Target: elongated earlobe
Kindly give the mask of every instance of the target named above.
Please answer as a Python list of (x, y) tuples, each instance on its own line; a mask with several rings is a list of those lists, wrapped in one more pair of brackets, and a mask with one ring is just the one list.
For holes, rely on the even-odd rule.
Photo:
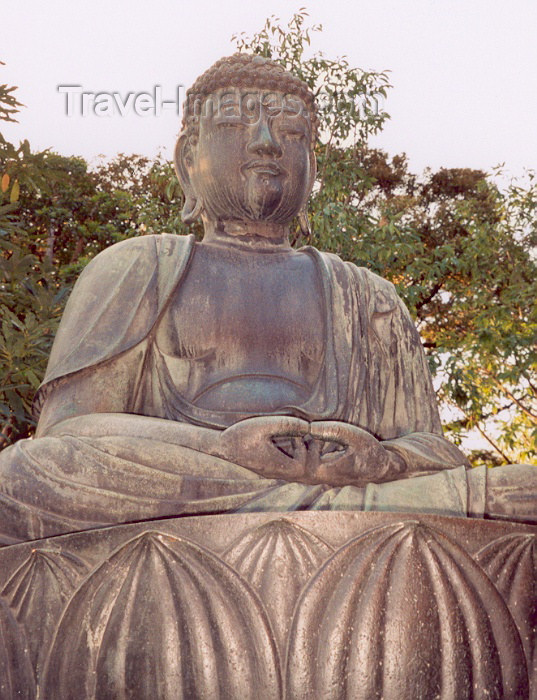
[(203, 210), (203, 202), (196, 194), (192, 185), (189, 172), (189, 165), (191, 164), (192, 158), (190, 143), (187, 133), (184, 130), (179, 136), (175, 149), (174, 156), (174, 162), (176, 173), (185, 196), (185, 203), (182, 212), (182, 220), (187, 224), (193, 223), (200, 217)]
[(200, 198), (193, 198), (185, 197), (185, 203), (183, 207), (181, 215), (182, 219), (185, 224), (189, 224), (193, 223), (200, 218), (203, 210), (203, 204)]
[[(301, 232), (305, 237), (311, 236), (311, 230), (308, 217), (307, 204), (307, 200), (298, 215), (298, 219)], [(311, 194), (317, 171), (317, 166), (315, 154), (312, 149), (310, 156), (310, 177), (308, 191)]]
[(305, 205), (298, 215), (298, 219), (301, 232), (303, 236), (307, 237), (311, 236), (311, 231), (309, 223), (308, 215), (307, 210), (307, 206)]

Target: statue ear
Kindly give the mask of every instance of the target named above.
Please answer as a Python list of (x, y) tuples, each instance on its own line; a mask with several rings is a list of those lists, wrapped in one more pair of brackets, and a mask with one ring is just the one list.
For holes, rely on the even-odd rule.
[[(307, 210), (307, 200), (298, 215), (299, 225), (302, 233), (305, 237), (309, 237), (311, 234)], [(317, 172), (317, 164), (315, 154), (312, 150), (310, 158), (310, 167), (309, 192), (310, 195), (314, 183)]]
[(312, 148), (310, 158), (310, 173), (309, 188), (310, 194), (313, 187), (317, 172), (317, 162), (315, 152)]
[(186, 132), (184, 130), (179, 136), (174, 153), (174, 162), (176, 173), (185, 196), (185, 203), (182, 212), (182, 220), (187, 224), (192, 223), (199, 218), (203, 207), (201, 201), (196, 194), (192, 185), (189, 169), (192, 161), (192, 156), (190, 140)]

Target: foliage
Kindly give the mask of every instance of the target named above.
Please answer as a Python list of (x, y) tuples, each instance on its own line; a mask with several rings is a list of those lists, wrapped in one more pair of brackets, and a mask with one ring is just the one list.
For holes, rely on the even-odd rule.
[(1, 250), (0, 265), (0, 314), (1, 318), (0, 337), (0, 363), (2, 375), (2, 384), (0, 390), (0, 417), (2, 421), (2, 435), (4, 442), (11, 438), (25, 437), (32, 433), (31, 405), (33, 396), (43, 376), (53, 337), (58, 325), (68, 287), (59, 287), (54, 269), (47, 262), (41, 263), (36, 256), (26, 253), (18, 246), (11, 244), (2, 237), (0, 241)]
[[(0, 121), (15, 122), (17, 121), (14, 116), (22, 105), (13, 94), (17, 87), (15, 86), (8, 87), (7, 83), (0, 86)], [(5, 65), (4, 62), (0, 61), (0, 65)]]
[(284, 68), (305, 81), (315, 96), (318, 105), (324, 149), (319, 153), (321, 172), (323, 167), (324, 158), (328, 158), (333, 148), (340, 147), (350, 140), (363, 140), (380, 130), (389, 115), (380, 108), (390, 86), (387, 72), (367, 71), (349, 66), (348, 59), (344, 56), (333, 60), (328, 58), (320, 51), (307, 58), (304, 52), (311, 41), (311, 33), (322, 31), (322, 25), (304, 26), (308, 13), (302, 8), (291, 19), (286, 27), (279, 26), (277, 17), (267, 19), (262, 30), (250, 39), (243, 33), (232, 37), (238, 50), (262, 56), (280, 62)]
[[(58, 284), (57, 273), (48, 260), (40, 260), (28, 243), (27, 234), (22, 225), (19, 211), (21, 192), (25, 190), (46, 191), (50, 183), (56, 182), (61, 175), (52, 168), (45, 174), (50, 153), (46, 152), (33, 154), (27, 141), (22, 142), (18, 148), (8, 143), (0, 133), (0, 366), (2, 381), (0, 388), (0, 447), (12, 439), (28, 436), (32, 431), (31, 404), (33, 395), (43, 376), (53, 336), (59, 322), (63, 301), (68, 290)], [(0, 85), (0, 119), (11, 121), (20, 104), (13, 95), (14, 88)], [(7, 105), (7, 111), (1, 105)]]

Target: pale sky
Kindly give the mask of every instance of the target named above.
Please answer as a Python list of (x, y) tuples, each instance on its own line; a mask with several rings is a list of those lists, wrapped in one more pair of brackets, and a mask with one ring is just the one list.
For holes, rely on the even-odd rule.
[(131, 109), (126, 116), (66, 116), (64, 96), (57, 91), (57, 85), (78, 84), (86, 91), (126, 94), (153, 91), (154, 85), (161, 85), (163, 99), (173, 99), (178, 85), (187, 86), (219, 57), (233, 53), (232, 33), (258, 31), (268, 15), (275, 14), (285, 22), (302, 4), (307, 6), (312, 23), (322, 23), (323, 32), (313, 35), (312, 47), (332, 58), (345, 54), (353, 66), (377, 70), (390, 69), (392, 85), (385, 107), (392, 117), (375, 143), (392, 154), (406, 151), (416, 172), (426, 167), (473, 167), (488, 170), (502, 161), (515, 176), (537, 165), (537, 8), (536, 0), (344, 0), (288, 2), (277, 0), (247, 4), (244, 0), (180, 2), (176, 0), (102, 0), (83, 2), (73, 0), (19, 0), (5, 3), (2, 14), (2, 30), (0, 83), (17, 84), (19, 98), (26, 106), (19, 115), (19, 125), (0, 125), (5, 137), (14, 142), (27, 137), (34, 149), (51, 148), (65, 155), (78, 154), (92, 160), (99, 154), (134, 153), (153, 155), (162, 150), (169, 158), (180, 125), (174, 107), (164, 108), (159, 116), (137, 116)]

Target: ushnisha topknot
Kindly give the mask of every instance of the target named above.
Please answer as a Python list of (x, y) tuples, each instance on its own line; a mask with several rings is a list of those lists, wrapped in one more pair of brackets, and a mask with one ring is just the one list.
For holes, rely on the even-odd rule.
[(196, 103), (212, 94), (219, 89), (228, 87), (255, 88), (263, 90), (278, 91), (299, 97), (305, 104), (311, 116), (312, 140), (313, 146), (317, 134), (318, 124), (317, 110), (314, 96), (306, 83), (283, 68), (280, 64), (258, 55), (237, 53), (231, 56), (222, 58), (201, 75), (187, 91), (183, 111), (182, 130), (187, 132), (191, 136), (197, 134), (199, 116), (196, 107)]

